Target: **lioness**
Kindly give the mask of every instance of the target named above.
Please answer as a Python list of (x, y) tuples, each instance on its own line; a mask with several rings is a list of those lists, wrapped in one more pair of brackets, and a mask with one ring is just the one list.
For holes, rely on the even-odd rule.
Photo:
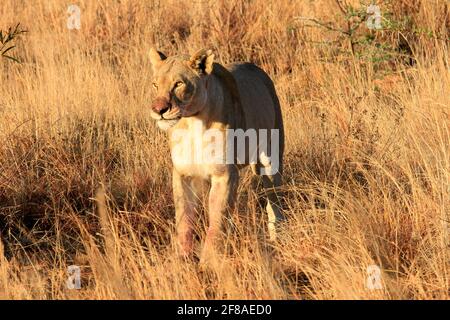
[[(208, 198), (209, 226), (201, 255), (201, 261), (207, 260), (209, 255), (214, 251), (224, 214), (234, 206), (239, 175), (238, 169), (250, 163), (253, 173), (261, 176), (267, 199), (268, 226), (270, 238), (275, 239), (275, 223), (283, 218), (280, 208), (280, 200), (276, 188), (281, 185), (282, 163), (284, 144), (284, 133), (280, 105), (273, 83), (267, 74), (255, 65), (250, 63), (236, 63), (224, 66), (214, 62), (214, 55), (211, 50), (201, 50), (193, 55), (178, 55), (169, 57), (153, 48), (150, 52), (150, 58), (153, 69), (155, 96), (151, 106), (151, 113), (159, 128), (168, 131), (173, 165), (173, 191), (176, 215), (177, 240), (181, 254), (188, 257), (193, 254), (193, 231), (198, 193), (197, 180), (209, 180), (211, 185)], [(229, 139), (229, 132), (234, 129), (246, 135), (244, 155), (234, 155), (235, 147), (228, 149), (235, 138)], [(252, 135), (247, 133), (249, 129), (259, 130), (265, 129), (275, 133), (276, 140), (272, 135), (258, 139), (257, 146), (251, 146)], [(198, 156), (205, 150), (206, 137), (214, 136), (216, 155), (206, 159)], [(270, 158), (265, 150), (260, 151), (261, 144), (271, 145)], [(221, 151), (229, 151), (233, 154), (232, 161), (227, 161)], [(192, 161), (192, 157), (196, 157), (197, 161)]]

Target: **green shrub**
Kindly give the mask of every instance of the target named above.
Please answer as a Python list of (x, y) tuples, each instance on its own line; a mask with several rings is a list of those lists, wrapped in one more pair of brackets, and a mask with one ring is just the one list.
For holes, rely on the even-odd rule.
[(16, 28), (9, 27), (7, 31), (0, 30), (0, 56), (11, 60), (20, 63), (20, 62), (17, 58), (12, 56), (11, 53), (12, 51), (16, 46), (13, 41), (20, 35), (28, 31), (20, 29), (20, 23), (19, 23), (14, 27)]

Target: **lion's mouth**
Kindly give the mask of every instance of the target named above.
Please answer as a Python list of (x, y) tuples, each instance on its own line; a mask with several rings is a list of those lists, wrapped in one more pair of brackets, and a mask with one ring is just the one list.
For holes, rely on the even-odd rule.
[(152, 110), (151, 113), (151, 117), (158, 122), (157, 123), (157, 124), (160, 129), (165, 130), (166, 130), (174, 126), (181, 118), (181, 110), (177, 107), (171, 107), (165, 112), (161, 114), (157, 113)]
[(181, 118), (181, 111), (179, 107), (172, 107), (162, 114), (161, 115), (161, 120), (173, 120)]

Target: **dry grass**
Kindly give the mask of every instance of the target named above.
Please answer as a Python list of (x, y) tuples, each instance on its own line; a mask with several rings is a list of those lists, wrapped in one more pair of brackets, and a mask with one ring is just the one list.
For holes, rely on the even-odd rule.
[[(2, 58), (0, 64), (0, 299), (153, 299), (208, 298), (277, 299), (449, 299), (449, 203), (450, 135), (449, 127), (450, 83), (448, 41), (419, 34), (407, 37), (416, 60), (412, 66), (395, 59), (381, 64), (349, 54), (349, 42), (324, 28), (304, 26), (296, 17), (312, 17), (346, 26), (335, 1), (244, 0), (183, 2), (177, 1), (77, 1), (82, 11), (82, 31), (69, 31), (66, 27), (68, 1), (37, 0), (27, 5), (13, 0), (3, 0), (0, 9), (0, 30), (20, 22), (29, 32), (18, 39), (13, 54), (22, 60), (21, 65)], [(245, 172), (239, 194), (239, 208), (227, 228), (224, 264), (206, 272), (200, 272), (196, 264), (177, 261), (172, 243), (174, 216), (170, 185), (170, 163), (165, 135), (157, 130), (148, 113), (151, 75), (147, 53), (153, 43), (168, 53), (191, 52), (202, 47), (213, 47), (220, 61), (249, 60), (257, 63), (273, 76), (281, 101), (286, 129), (286, 211), (290, 220), (274, 248), (267, 247), (259, 192), (251, 191), (255, 181)], [(449, 8), (446, 1), (400, 0), (390, 6), (397, 17), (411, 16), (411, 22), (428, 30), (448, 40)], [(375, 264), (381, 267), (383, 290), (370, 290), (365, 286), (368, 266)], [(66, 289), (67, 266), (73, 264), (81, 266), (82, 289)], [(377, 37), (394, 46), (399, 44), (400, 32), (377, 32)], [(339, 40), (338, 47), (315, 42)], [(203, 236), (204, 220), (197, 227)]]

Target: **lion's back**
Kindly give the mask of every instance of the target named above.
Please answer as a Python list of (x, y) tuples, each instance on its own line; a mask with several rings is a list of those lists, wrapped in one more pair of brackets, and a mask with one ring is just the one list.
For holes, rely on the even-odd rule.
[(252, 63), (245, 62), (241, 63), (233, 63), (226, 66), (235, 79), (238, 89), (245, 115), (247, 128), (264, 129), (282, 129), (282, 122), (280, 106), (274, 85), (267, 73)]

